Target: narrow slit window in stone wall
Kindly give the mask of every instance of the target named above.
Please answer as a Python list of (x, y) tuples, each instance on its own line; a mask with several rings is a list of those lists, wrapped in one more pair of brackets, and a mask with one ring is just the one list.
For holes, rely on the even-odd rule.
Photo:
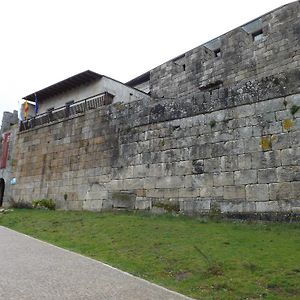
[(214, 53), (215, 57), (221, 57), (221, 49), (219, 48), (215, 50), (214, 49)]
[(256, 30), (253, 34), (252, 32), (252, 37), (253, 41), (258, 41), (262, 39), (263, 35), (263, 30), (261, 29), (257, 31)]

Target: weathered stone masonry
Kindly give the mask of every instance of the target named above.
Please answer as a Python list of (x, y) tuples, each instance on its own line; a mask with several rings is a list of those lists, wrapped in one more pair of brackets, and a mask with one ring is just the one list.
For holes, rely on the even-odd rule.
[[(15, 174), (18, 184), (12, 187), (11, 197), (17, 201), (29, 201), (40, 198), (55, 198), (58, 207), (64, 209), (84, 209), (99, 210), (121, 207), (141, 209), (160, 207), (179, 209), (187, 213), (200, 213), (215, 209), (225, 212), (268, 212), (299, 211), (300, 204), (300, 94), (300, 5), (297, 1), (261, 17), (254, 27), (262, 26), (263, 37), (257, 41), (247, 26), (235, 29), (212, 42), (192, 50), (179, 57), (156, 68), (150, 72), (150, 88), (152, 99), (147, 98), (129, 103), (114, 103), (50, 125), (19, 133), (15, 147)], [(220, 49), (221, 58), (215, 53)], [(218, 45), (214, 50), (211, 45)]]

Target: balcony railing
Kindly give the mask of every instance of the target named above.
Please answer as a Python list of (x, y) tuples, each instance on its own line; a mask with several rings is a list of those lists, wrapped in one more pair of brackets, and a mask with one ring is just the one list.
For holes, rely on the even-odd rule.
[(111, 104), (114, 96), (106, 92), (101, 94), (71, 103), (67, 104), (64, 106), (50, 110), (44, 113), (35, 116), (29, 119), (21, 121), (20, 126), (20, 131), (22, 131), (35, 128), (35, 127), (39, 126), (71, 117), (102, 106)]

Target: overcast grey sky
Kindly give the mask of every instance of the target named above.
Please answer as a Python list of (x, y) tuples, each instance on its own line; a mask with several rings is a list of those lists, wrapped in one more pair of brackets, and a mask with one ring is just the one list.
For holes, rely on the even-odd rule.
[(149, 1), (139, 0), (110, 0), (100, 1), (86, 0), (82, 1), (52, 0), (11, 0), (0, 2), (0, 24), (1, 36), (0, 59), (1, 73), (0, 104), (0, 121), (3, 111), (11, 111), (18, 108), (18, 100), (27, 95), (87, 69), (109, 76), (120, 81), (125, 82), (161, 64), (168, 60), (253, 19), (291, 1), (275, 0), (226, 0), (216, 0), (212, 1), (190, 0), (181, 1), (173, 0), (153, 0)]

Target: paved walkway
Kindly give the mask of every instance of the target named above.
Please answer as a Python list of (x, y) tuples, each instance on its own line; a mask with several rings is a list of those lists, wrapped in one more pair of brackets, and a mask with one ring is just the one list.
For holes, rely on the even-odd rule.
[(118, 300), (169, 299), (180, 300), (191, 299), (143, 280), (99, 262), (35, 239), (0, 226), (0, 299), (7, 300), (49, 300), (70, 299), (74, 300), (81, 299), (87, 300), (94, 299), (101, 299), (105, 300), (114, 299)]

